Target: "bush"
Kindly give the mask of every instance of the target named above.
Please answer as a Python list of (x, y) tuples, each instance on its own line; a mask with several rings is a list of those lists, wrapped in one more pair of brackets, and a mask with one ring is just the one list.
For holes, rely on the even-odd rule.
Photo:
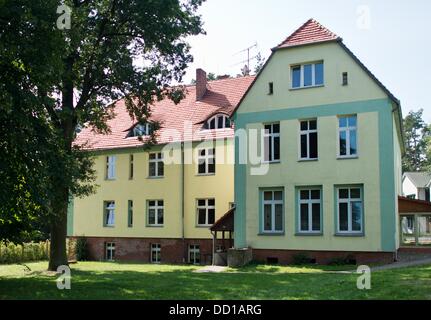
[(315, 259), (312, 258), (308, 255), (304, 253), (300, 253), (293, 255), (293, 264), (296, 265), (313, 264), (315, 263)]
[(76, 255), (76, 259), (79, 261), (84, 261), (88, 260), (88, 251), (87, 240), (84, 238), (78, 238), (76, 241), (75, 249)]
[(49, 257), (49, 242), (48, 241), (44, 242), (35, 243), (33, 242), (21, 244), (15, 244), (11, 242), (0, 242), (0, 263), (5, 264), (20, 263), (25, 262), (47, 260)]

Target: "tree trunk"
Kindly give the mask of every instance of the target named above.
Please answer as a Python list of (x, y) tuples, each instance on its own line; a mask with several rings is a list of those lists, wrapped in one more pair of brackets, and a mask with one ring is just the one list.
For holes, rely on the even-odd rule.
[(64, 265), (68, 265), (68, 261), (66, 248), (67, 228), (67, 214), (69, 198), (69, 191), (67, 187), (63, 187), (62, 190), (58, 190), (58, 198), (57, 202), (53, 204), (53, 208), (55, 215), (51, 218), (50, 229), (51, 234), (50, 239), (50, 251), (48, 271), (56, 271), (59, 266)]
[(68, 265), (68, 261), (66, 251), (67, 224), (67, 206), (62, 205), (57, 212), (56, 219), (51, 222), (51, 234), (50, 241), (51, 239), (50, 248), (50, 256), (48, 270), (51, 271), (57, 271), (57, 268), (62, 265)]

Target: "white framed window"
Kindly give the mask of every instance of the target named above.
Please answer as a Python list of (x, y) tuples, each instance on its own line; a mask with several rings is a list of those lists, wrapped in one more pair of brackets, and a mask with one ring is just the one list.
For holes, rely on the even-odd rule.
[(188, 257), (189, 257), (188, 261), (190, 264), (199, 265), (201, 261), (200, 256), (200, 246), (198, 245), (189, 245), (189, 252)]
[(153, 263), (157, 264), (161, 262), (161, 245), (159, 244), (151, 244), (150, 262)]
[(318, 158), (318, 141), (317, 124), (317, 120), (306, 120), (300, 121), (300, 160), (314, 160)]
[(157, 153), (150, 153), (149, 156), (149, 177), (152, 177), (159, 178), (164, 176), (164, 161), (163, 154), (164, 153), (161, 152)]
[(231, 128), (231, 123), (230, 119), (227, 115), (223, 114), (217, 114), (209, 119), (204, 125), (204, 129), (210, 130), (215, 129), (220, 129)]
[(109, 243), (105, 243), (105, 259), (108, 261), (114, 261), (115, 257), (115, 243), (111, 242), (107, 242)]
[(337, 195), (337, 216), (338, 224), (337, 229), (338, 233), (359, 234), (363, 234), (363, 201), (362, 195), (363, 191), (362, 187), (339, 187), (336, 189)]
[(129, 228), (133, 227), (133, 200), (128, 200), (128, 226)]
[(198, 174), (215, 174), (216, 169), (215, 166), (215, 149), (213, 148), (205, 148), (207, 149), (202, 149), (198, 150)]
[(281, 233), (284, 231), (283, 224), (283, 211), (284, 209), (283, 190), (279, 189), (275, 189), (273, 190), (262, 190), (261, 192), (262, 202), (261, 207), (262, 205), (261, 213), (262, 211), (262, 220), (263, 224), (261, 230), (264, 233)]
[(209, 226), (214, 224), (215, 222), (215, 199), (198, 199), (197, 202), (197, 225), (200, 226)]
[(320, 86), (324, 85), (324, 66), (323, 61), (319, 61), (321, 62), (301, 64), (295, 65), (291, 67), (291, 77), (292, 81), (291, 85), (292, 89), (299, 88), (303, 88)]
[(148, 225), (151, 226), (163, 226), (164, 222), (164, 201), (162, 200), (149, 200), (148, 203)]
[(358, 153), (357, 146), (357, 115), (351, 115), (349, 116), (342, 116), (338, 117), (339, 143), (339, 157), (356, 157)]
[(133, 127), (131, 134), (131, 136), (136, 137), (138, 137), (147, 136), (151, 134), (151, 125), (148, 123), (143, 124), (139, 123)]
[(104, 204), (104, 226), (107, 227), (114, 227), (115, 225), (115, 202), (113, 201), (105, 201)]
[(299, 206), (299, 210), (298, 229), (299, 233), (322, 233), (321, 208), (321, 189), (299, 189), (298, 196)]
[(109, 180), (114, 180), (116, 177), (116, 156), (107, 156), (106, 159), (106, 179)]
[(264, 127), (263, 143), (264, 151), (264, 162), (280, 162), (280, 123), (273, 123), (271, 124), (265, 124)]

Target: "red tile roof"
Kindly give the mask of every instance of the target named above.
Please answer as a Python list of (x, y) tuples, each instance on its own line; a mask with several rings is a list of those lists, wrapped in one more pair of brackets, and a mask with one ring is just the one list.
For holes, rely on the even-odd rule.
[(313, 19), (310, 19), (305, 23), (278, 46), (276, 47), (277, 49), (302, 45), (323, 42), (330, 41), (334, 41), (340, 39), (338, 36), (320, 24), (320, 23)]
[[(196, 101), (196, 86), (186, 86), (186, 97), (176, 106), (171, 100), (167, 99), (155, 103), (151, 108), (152, 115), (150, 119), (157, 120), (162, 125), (157, 134), (157, 143), (162, 144), (181, 141), (200, 141), (206, 139), (233, 137), (234, 129), (208, 130), (202, 130), (202, 123), (217, 112), (231, 114), (248, 88), (254, 80), (254, 76), (208, 81), (206, 93), (200, 101)], [(89, 128), (84, 128), (78, 135), (75, 141), (75, 145), (84, 145), (85, 150), (98, 150), (113, 149), (142, 146), (144, 144), (136, 137), (127, 137), (129, 130), (137, 122), (132, 120), (126, 108), (124, 100), (118, 100), (114, 108), (115, 117), (107, 122), (111, 130), (110, 134), (99, 134), (94, 132)]]

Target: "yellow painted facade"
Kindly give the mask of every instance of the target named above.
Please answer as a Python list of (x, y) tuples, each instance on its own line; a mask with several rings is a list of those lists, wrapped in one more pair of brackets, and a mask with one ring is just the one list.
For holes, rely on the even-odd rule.
[[(149, 153), (162, 151), (164, 146), (156, 146), (147, 151), (135, 148), (129, 149), (102, 151), (95, 154), (95, 169), (97, 173), (97, 192), (91, 196), (74, 199), (72, 236), (99, 237), (152, 238), (178, 239), (183, 237), (182, 200), (182, 164), (165, 164), (163, 178), (149, 178)], [(185, 159), (184, 172), (184, 238), (189, 239), (208, 239), (212, 237), (208, 226), (198, 226), (196, 204), (198, 199), (215, 198), (216, 221), (227, 211), (234, 198), (234, 170), (233, 161), (234, 157), (233, 138), (212, 141), (185, 143), (184, 150)], [(199, 175), (197, 171), (197, 153), (200, 148), (215, 146), (216, 152), (216, 173), (212, 175)], [(162, 227), (152, 227), (147, 224), (147, 204), (148, 200), (164, 200), (164, 223)], [(104, 227), (104, 201), (115, 201), (115, 227)], [(106, 164), (106, 156), (116, 155), (116, 180), (105, 180)], [(133, 200), (133, 227), (128, 227), (128, 200)], [(133, 179), (129, 179), (130, 171), (130, 165), (129, 158), (133, 153)]]

